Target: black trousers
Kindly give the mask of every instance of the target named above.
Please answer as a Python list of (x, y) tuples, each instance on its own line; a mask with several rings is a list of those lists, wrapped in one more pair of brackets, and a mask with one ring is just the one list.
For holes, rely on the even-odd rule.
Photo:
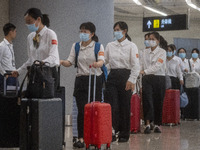
[(155, 125), (161, 125), (162, 123), (162, 114), (163, 102), (165, 94), (165, 76), (148, 75), (144, 75), (142, 79), (142, 89), (143, 107), (144, 119), (145, 121), (150, 120), (154, 121)]
[[(78, 110), (77, 124), (78, 128), (78, 138), (83, 138), (84, 118), (84, 107), (88, 102), (88, 92), (89, 80), (89, 76), (79, 76), (81, 77), (76, 77), (75, 82), (74, 94), (73, 94), (76, 99), (77, 106)], [(94, 100), (98, 101), (101, 101), (102, 97), (102, 74), (101, 76), (97, 76), (96, 81), (96, 93), (95, 95), (96, 99)], [(93, 88), (94, 76), (92, 76), (91, 81), (91, 92), (90, 101), (93, 101)]]
[(112, 125), (115, 130), (115, 132), (118, 132), (119, 130), (119, 137), (128, 138), (129, 138), (130, 134), (130, 102), (132, 93), (131, 90), (127, 91), (125, 89), (127, 80), (128, 80), (130, 74), (130, 70), (124, 69), (112, 69), (108, 76), (108, 78), (106, 84), (106, 88), (104, 96), (105, 102), (107, 102), (111, 104), (112, 110)]
[(180, 86), (182, 86), (180, 84), (180, 80), (176, 77), (174, 77), (170, 76), (172, 87), (171, 89), (176, 89), (180, 90)]

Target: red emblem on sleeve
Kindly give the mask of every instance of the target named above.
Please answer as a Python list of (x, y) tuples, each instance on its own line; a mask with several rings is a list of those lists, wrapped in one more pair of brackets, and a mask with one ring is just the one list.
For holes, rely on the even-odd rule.
[(139, 58), (139, 54), (136, 54), (136, 58)]
[(163, 63), (163, 59), (160, 58), (159, 57), (158, 62)]
[(57, 40), (52, 40), (52, 45), (57, 45)]
[(99, 56), (104, 56), (104, 52), (99, 52)]

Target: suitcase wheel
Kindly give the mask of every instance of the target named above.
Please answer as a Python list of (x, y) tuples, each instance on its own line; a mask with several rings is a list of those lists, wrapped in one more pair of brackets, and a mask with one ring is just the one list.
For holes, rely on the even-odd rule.
[(106, 147), (106, 149), (112, 149), (110, 147), (110, 143), (108, 143)]

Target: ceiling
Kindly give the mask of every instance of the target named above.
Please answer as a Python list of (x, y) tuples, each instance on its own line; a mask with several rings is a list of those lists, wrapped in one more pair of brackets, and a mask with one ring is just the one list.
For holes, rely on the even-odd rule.
[[(139, 0), (143, 5), (151, 7), (158, 10), (166, 13), (169, 15), (185, 14), (189, 14), (191, 20), (200, 20), (200, 11), (194, 9), (188, 6), (185, 0)], [(142, 17), (161, 16), (146, 9), (141, 6), (137, 5), (132, 1), (134, 0), (114, 0), (114, 8), (115, 18), (121, 18), (133, 20), (134, 19), (141, 19)], [(192, 2), (193, 3), (199, 7), (200, 7), (200, 0), (191, 0)]]

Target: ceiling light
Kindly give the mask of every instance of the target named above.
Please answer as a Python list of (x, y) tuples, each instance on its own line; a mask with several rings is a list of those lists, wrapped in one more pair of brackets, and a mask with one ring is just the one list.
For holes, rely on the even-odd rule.
[(134, 0), (132, 1), (138, 5), (143, 5), (138, 1), (140, 0)]
[(132, 1), (138, 5), (145, 7), (144, 8), (156, 13), (161, 14), (159, 15), (167, 16), (167, 14), (157, 10), (144, 5), (142, 5), (142, 3), (138, 0), (134, 0)]
[(167, 16), (167, 14), (152, 8), (146, 6), (142, 6), (145, 8), (151, 11), (159, 14), (165, 16)]
[(188, 5), (193, 8), (199, 11), (200, 11), (200, 8), (196, 6), (196, 5), (191, 2), (191, 0), (185, 0), (187, 4)]

